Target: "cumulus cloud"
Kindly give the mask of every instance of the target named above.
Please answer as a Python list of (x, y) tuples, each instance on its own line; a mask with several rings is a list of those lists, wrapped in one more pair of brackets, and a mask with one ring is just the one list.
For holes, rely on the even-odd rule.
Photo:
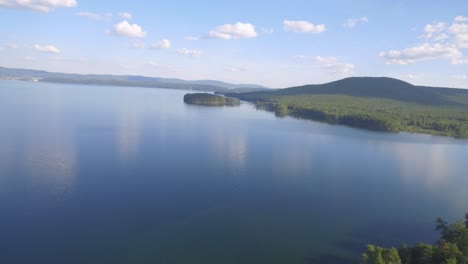
[(426, 24), (425, 28), (424, 29), (425, 35), (423, 35), (423, 38), (429, 39), (434, 38), (439, 38), (440, 40), (440, 34), (444, 34), (440, 32), (443, 32), (446, 28), (446, 24), (442, 22), (437, 22), (439, 23), (431, 24)]
[(457, 22), (468, 22), (468, 17), (458, 16), (456, 17), (455, 17), (454, 21)]
[(153, 44), (152, 47), (154, 49), (169, 49), (171, 46), (171, 42), (167, 39), (163, 39), (158, 42)]
[(456, 59), (452, 59), (452, 64), (459, 65), (461, 65), (468, 64), (468, 59), (464, 59), (454, 58)]
[(401, 50), (391, 50), (387, 52), (382, 52), (378, 55), (387, 59), (387, 64), (394, 64), (405, 65), (416, 62), (421, 61), (437, 59), (451, 59), (452, 61), (460, 58), (464, 55), (455, 47), (450, 45), (444, 45), (439, 43), (433, 44), (423, 43), (423, 44), (409, 48)]
[(53, 53), (57, 54), (62, 52), (56, 47), (51, 45), (41, 45), (36, 44), (33, 48), (35, 51), (47, 53)]
[(354, 64), (346, 63), (339, 62), (337, 58), (332, 56), (333, 57), (326, 57), (318, 56), (313, 58), (313, 62), (314, 61), (330, 71), (333, 75), (341, 77), (345, 77), (350, 76), (354, 74), (355, 66)]
[(394, 64), (405, 65), (421, 61), (440, 59), (444, 59), (455, 65), (468, 64), (468, 59), (463, 56), (462, 50), (468, 48), (468, 24), (463, 22), (468, 21), (468, 17), (456, 16), (451, 24), (448, 24), (444, 22), (438, 22), (431, 24), (427, 24), (424, 28), (424, 33), (421, 37), (425, 39), (425, 43), (419, 44), (412, 47), (399, 50), (392, 50), (380, 53), (379, 55), (386, 59), (386, 64)]
[(452, 35), (454, 44), (459, 48), (463, 49), (468, 48), (468, 24), (462, 23), (453, 23), (448, 29), (448, 33)]
[(368, 18), (366, 17), (361, 17), (359, 18), (351, 18), (347, 20), (344, 24), (344, 28), (345, 27), (349, 29), (352, 29), (359, 24), (363, 24), (368, 23)]
[(126, 20), (114, 25), (112, 31), (114, 34), (122, 36), (138, 38), (142, 38), (146, 36), (146, 34), (138, 24), (131, 24)]
[(195, 57), (200, 57), (202, 53), (202, 51), (193, 49), (181, 48), (182, 49), (178, 49), (177, 52), (178, 54), (190, 56)]
[(0, 0), (0, 7), (13, 8), (19, 8), (26, 9), (43, 12), (48, 12), (57, 8), (64, 7), (75, 7), (77, 4), (76, 0)]
[(228, 40), (233, 39), (250, 38), (254, 38), (257, 36), (257, 32), (255, 30), (255, 26), (249, 23), (241, 23), (239, 22), (234, 24), (225, 24), (217, 27), (209, 32), (208, 35), (209, 38), (214, 38)]
[(127, 12), (121, 12), (118, 14), (120, 18), (127, 20), (131, 19), (132, 18), (132, 14), (131, 14)]
[(326, 31), (326, 26), (323, 24), (315, 25), (307, 21), (296, 21), (284, 20), (283, 23), (283, 27), (285, 31), (290, 31), (298, 33), (320, 33)]
[(103, 14), (102, 15), (100, 14), (95, 13), (86, 11), (82, 11), (77, 13), (76, 12), (77, 16), (85, 17), (93, 20), (100, 21), (106, 20), (110, 20), (110, 19), (112, 15), (111, 13)]

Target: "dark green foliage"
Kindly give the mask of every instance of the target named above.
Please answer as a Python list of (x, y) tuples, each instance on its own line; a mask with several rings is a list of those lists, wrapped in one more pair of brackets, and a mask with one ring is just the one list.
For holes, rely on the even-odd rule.
[(186, 94), (184, 97), (184, 102), (190, 104), (204, 105), (211, 106), (236, 106), (240, 105), (240, 101), (239, 100), (235, 98), (231, 98), (217, 95), (205, 93), (194, 93), (192, 94)]
[(438, 243), (435, 253), (433, 257), (434, 263), (444, 263), (452, 261), (455, 261), (455, 263), (467, 263), (463, 261), (463, 254), (459, 249), (457, 245), (457, 244), (446, 242), (448, 241), (442, 240)]
[(385, 263), (390, 264), (401, 264), (401, 259), (398, 253), (397, 249), (392, 247), (391, 249), (385, 249), (382, 255), (385, 262)]
[(463, 138), (468, 138), (468, 90), (424, 87), (415, 86), (398, 80), (387, 78), (350, 78), (322, 85), (313, 85), (284, 89), (268, 92), (237, 93), (228, 95), (247, 101), (256, 102), (259, 107), (276, 113), (275, 105), (288, 105), (288, 115), (296, 117), (335, 124), (340, 124), (372, 130), (395, 132), (403, 131), (441, 135)]
[[(462, 222), (458, 222), (450, 225), (440, 218), (436, 219), (436, 230), (441, 231), (441, 238), (436, 245), (432, 245), (423, 243), (419, 243), (415, 246), (411, 248), (405, 244), (400, 247), (398, 251), (394, 248), (387, 249), (372, 245), (368, 245), (366, 252), (362, 254), (360, 264), (388, 264), (392, 263), (413, 264), (468, 264), (468, 224)], [(465, 217), (468, 222), (468, 213)]]
[(284, 117), (288, 115), (288, 106), (283, 104), (276, 104), (275, 107), (275, 115), (279, 117)]
[(422, 243), (418, 243), (415, 247), (411, 249), (411, 254), (410, 263), (413, 264), (432, 264), (432, 258), (434, 254), (435, 250), (434, 246), (433, 246), (429, 244)]
[(405, 264), (411, 263), (411, 248), (410, 248), (405, 244), (404, 244), (398, 249), (398, 253), (400, 257), (402, 263)]
[(399, 255), (397, 249), (393, 248), (387, 249), (380, 247), (379, 247), (372, 245), (368, 245), (367, 247), (367, 251), (361, 255), (361, 263), (366, 264), (400, 264), (402, 263)]

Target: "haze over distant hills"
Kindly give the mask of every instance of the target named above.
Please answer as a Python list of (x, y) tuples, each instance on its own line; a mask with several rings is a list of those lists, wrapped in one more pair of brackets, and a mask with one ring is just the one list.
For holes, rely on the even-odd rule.
[(105, 85), (130, 86), (136, 86), (158, 88), (185, 89), (190, 89), (206, 91), (217, 91), (219, 92), (228, 90), (235, 91), (256, 91), (265, 90), (269, 88), (254, 84), (235, 84), (212, 80), (199, 80), (191, 81), (172, 78), (149, 77), (129, 75), (108, 75), (86, 74), (77, 74), (50, 72), (40, 70), (24, 69), (20, 69), (0, 67), (0, 78), (8, 78), (24, 80), (36, 80), (46, 82), (71, 83)]

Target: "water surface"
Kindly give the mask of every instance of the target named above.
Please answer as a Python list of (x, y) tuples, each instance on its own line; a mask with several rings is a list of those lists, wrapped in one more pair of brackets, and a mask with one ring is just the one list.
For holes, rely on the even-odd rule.
[(272, 113), (256, 110), (250, 105), (218, 108), (186, 105), (182, 99), (185, 92), (173, 90), (0, 81), (0, 263), (198, 263), (202, 264), (315, 263), (346, 263), (357, 258), (366, 243), (378, 243), (385, 246), (420, 241), (433, 242), (437, 237), (432, 221), (440, 215), (450, 221), (462, 218), (468, 210), (467, 141), (425, 135), (380, 133), (289, 118), (277, 119)]

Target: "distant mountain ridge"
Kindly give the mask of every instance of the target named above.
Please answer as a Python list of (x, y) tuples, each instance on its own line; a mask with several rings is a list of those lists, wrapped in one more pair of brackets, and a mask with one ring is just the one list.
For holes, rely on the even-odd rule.
[(88, 84), (107, 85), (130, 86), (137, 86), (159, 88), (184, 89), (190, 89), (206, 91), (219, 91), (219, 92), (228, 90), (241, 91), (254, 91), (265, 90), (269, 88), (260, 85), (252, 84), (235, 84), (212, 80), (196, 80), (192, 81), (173, 78), (150, 77), (130, 75), (109, 75), (87, 74), (77, 74), (50, 72), (41, 70), (23, 69), (10, 68), (0, 67), (0, 78), (32, 79), (36, 79), (45, 82), (72, 83)]
[(390, 99), (400, 101), (431, 105), (439, 105), (456, 104), (451, 97), (459, 95), (468, 96), (468, 89), (416, 86), (398, 79), (386, 77), (351, 77), (327, 83), (306, 85), (270, 91), (259, 91), (250, 93), (246, 93), (238, 96), (251, 101), (255, 98), (261, 99), (265, 96), (270, 97), (292, 96), (309, 95), (344, 95), (358, 97), (371, 98)]

